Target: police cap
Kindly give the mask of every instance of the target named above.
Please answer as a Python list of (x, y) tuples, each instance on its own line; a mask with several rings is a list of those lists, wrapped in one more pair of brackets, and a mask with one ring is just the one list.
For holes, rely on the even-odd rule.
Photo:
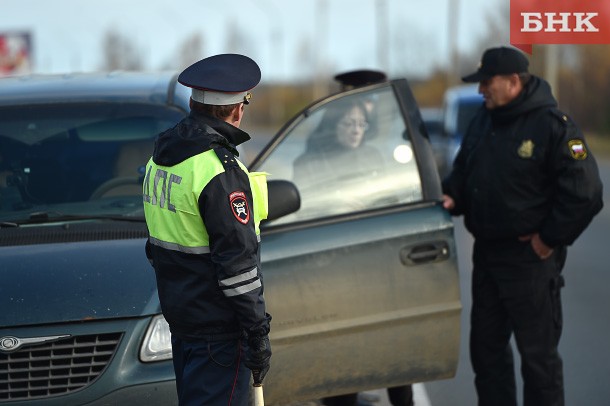
[(339, 82), (344, 89), (347, 89), (386, 81), (387, 77), (384, 72), (373, 70), (364, 69), (360, 70), (356, 70), (338, 74), (333, 78)]
[(191, 97), (195, 102), (214, 105), (227, 105), (239, 103), (248, 103), (251, 96), (249, 91), (257, 85), (261, 78), (261, 72), (257, 63), (247, 56), (236, 54), (219, 54), (200, 60), (187, 68), (178, 76), (178, 82), (193, 89)]

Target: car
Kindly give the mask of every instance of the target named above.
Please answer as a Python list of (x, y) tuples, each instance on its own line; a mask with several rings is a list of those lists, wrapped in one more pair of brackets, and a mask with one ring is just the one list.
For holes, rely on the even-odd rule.
[[(176, 73), (118, 72), (0, 78), (0, 279), (0, 404), (15, 405), (119, 404), (177, 405), (168, 326), (163, 317), (157, 295), (154, 272), (144, 253), (147, 232), (143, 214), (141, 181), (156, 135), (188, 114), (189, 90), (176, 82)], [(313, 102), (283, 126), (249, 164), (249, 170), (269, 173), (269, 217), (261, 226), (261, 256), (267, 306), (273, 317), (270, 337), (273, 350), (272, 367), (265, 379), (265, 399), (268, 404), (295, 402), (384, 387), (449, 378), (456, 373), (459, 351), (461, 302), (452, 217), (442, 208), (441, 186), (431, 147), (422, 130), (421, 116), (406, 79), (395, 80), (335, 93)], [(294, 176), (294, 163), (326, 111), (339, 104), (354, 100), (374, 103), (368, 144), (380, 151), (379, 169), (338, 180), (322, 179), (325, 188), (310, 188)]]
[(443, 99), (443, 119), (444, 135), (447, 144), (444, 168), (446, 173), (440, 175), (443, 176), (447, 174), (453, 165), (454, 160), (460, 147), (463, 137), (470, 122), (477, 110), (483, 106), (483, 97), (478, 91), (478, 84), (467, 84), (450, 87), (446, 90)]

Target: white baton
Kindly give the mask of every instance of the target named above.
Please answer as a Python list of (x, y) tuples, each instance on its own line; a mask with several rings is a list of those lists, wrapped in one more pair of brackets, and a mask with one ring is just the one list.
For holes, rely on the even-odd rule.
[(254, 395), (254, 406), (264, 406), (264, 401), (263, 390), (262, 385), (253, 385)]

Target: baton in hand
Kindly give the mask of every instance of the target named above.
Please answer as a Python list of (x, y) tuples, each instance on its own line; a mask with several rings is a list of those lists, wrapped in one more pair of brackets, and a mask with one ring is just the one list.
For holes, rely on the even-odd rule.
[(253, 385), (254, 397), (254, 406), (264, 406), (264, 398), (262, 384), (256, 385), (257, 384)]
[(260, 371), (252, 371), (254, 383), (253, 382), (254, 402), (254, 406), (264, 406), (264, 398), (263, 394), (262, 381), (260, 378)]

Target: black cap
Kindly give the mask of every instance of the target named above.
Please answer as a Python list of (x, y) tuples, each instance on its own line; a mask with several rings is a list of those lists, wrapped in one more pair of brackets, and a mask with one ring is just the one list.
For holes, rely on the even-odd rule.
[(178, 82), (193, 89), (192, 99), (201, 103), (219, 105), (225, 105), (249, 101), (248, 92), (258, 84), (261, 78), (261, 72), (257, 63), (247, 56), (236, 54), (219, 54), (200, 60), (187, 68), (178, 76)]
[(386, 81), (387, 77), (385, 73), (380, 71), (372, 70), (356, 70), (338, 74), (333, 78), (337, 81), (345, 88), (351, 88), (368, 85), (369, 84), (378, 83)]
[(479, 82), (490, 78), (496, 75), (499, 75), (528, 72), (529, 61), (523, 53), (513, 48), (502, 47), (488, 49), (484, 52), (477, 71), (462, 78), (463, 82)]

